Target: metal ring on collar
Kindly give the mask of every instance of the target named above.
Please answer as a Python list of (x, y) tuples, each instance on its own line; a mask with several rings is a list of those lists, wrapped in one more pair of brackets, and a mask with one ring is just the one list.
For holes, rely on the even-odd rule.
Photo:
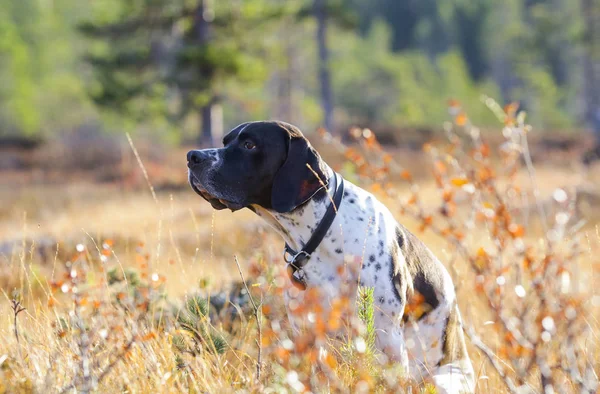
[[(283, 257), (287, 264), (289, 264), (293, 266), (297, 269), (301, 269), (303, 267), (298, 266), (295, 264), (300, 256), (304, 255), (304, 260), (306, 260), (310, 259), (311, 255), (305, 251), (303, 250), (302, 250), (294, 255), (293, 255), (287, 250), (285, 250), (284, 253)], [(289, 260), (287, 257), (288, 253), (291, 257)]]

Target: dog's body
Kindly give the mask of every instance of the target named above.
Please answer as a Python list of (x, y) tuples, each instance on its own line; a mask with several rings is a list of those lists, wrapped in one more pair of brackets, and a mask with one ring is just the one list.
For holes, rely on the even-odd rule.
[[(345, 180), (345, 191), (334, 220), (322, 241), (300, 271), (307, 287), (317, 287), (324, 296), (323, 304), (328, 305), (350, 286), (351, 293), (358, 285), (374, 288), (376, 340), (377, 347), (390, 358), (400, 363), (415, 379), (431, 377), (441, 393), (473, 392), (474, 374), (466, 349), (454, 288), (448, 272), (435, 256), (412, 234), (397, 222), (389, 210), (370, 193)], [(226, 147), (220, 150), (191, 151), (188, 155), (191, 186), (217, 209), (228, 207), (233, 210), (248, 207), (268, 222), (294, 250), (299, 251), (306, 245), (332, 201), (330, 191), (322, 185), (332, 179), (333, 171), (325, 164), (298, 130), (290, 125), (277, 122), (255, 122), (238, 126), (224, 140)], [(235, 185), (244, 181), (228, 179), (227, 163), (236, 156), (242, 167), (249, 167), (266, 160), (270, 162), (248, 181), (251, 189), (236, 194)], [(301, 300), (303, 293), (286, 292), (286, 306), (294, 296)], [(357, 275), (339, 275), (343, 266)], [(259, 159), (256, 149), (270, 145)], [(277, 134), (283, 134), (283, 147), (278, 141)]]

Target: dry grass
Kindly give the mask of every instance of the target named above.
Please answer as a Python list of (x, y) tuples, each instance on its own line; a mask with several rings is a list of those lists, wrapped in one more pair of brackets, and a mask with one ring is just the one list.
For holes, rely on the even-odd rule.
[[(281, 291), (288, 284), (281, 259), (282, 241), (249, 212), (214, 212), (191, 192), (158, 193), (156, 201), (148, 190), (126, 191), (118, 185), (79, 184), (47, 186), (23, 186), (10, 191), (11, 205), (1, 211), (0, 246), (0, 392), (208, 392), (271, 392), (313, 390), (340, 392), (396, 392), (412, 385), (393, 365), (380, 366), (370, 352), (357, 352), (355, 337), (366, 336), (361, 319), (344, 320), (350, 340), (333, 340), (326, 335), (340, 316), (320, 316), (309, 334), (291, 338), (283, 311)], [(441, 235), (436, 231), (443, 188), (430, 175), (415, 182), (405, 170), (424, 173), (426, 159), (404, 161), (400, 154), (393, 161), (407, 166), (396, 172), (390, 185), (372, 175), (360, 177), (360, 169), (343, 168), (344, 175), (367, 187), (378, 189), (377, 194), (409, 229), (418, 234), (450, 268), (457, 287), (464, 320), (488, 346), (493, 361), (518, 385), (540, 392), (539, 365), (534, 365), (519, 385), (518, 358), (526, 359), (531, 351), (515, 345), (490, 304), (489, 288), (477, 288), (477, 277), (485, 273), (493, 283), (497, 273), (493, 270), (476, 272), (468, 256), (478, 256), (498, 239), (491, 238), (484, 225), (458, 237), (467, 254), (460, 254), (454, 234)], [(590, 220), (578, 231), (578, 254), (564, 261), (570, 275), (570, 288), (558, 299), (552, 278), (541, 284), (542, 298), (559, 303), (572, 301), (578, 316), (572, 325), (583, 324), (578, 338), (552, 338), (547, 347), (535, 345), (536, 352), (546, 351), (557, 362), (564, 362), (561, 350), (550, 348), (559, 341), (575, 343), (578, 367), (590, 366), (596, 382), (600, 367), (599, 342), (600, 281), (600, 227), (589, 206), (580, 215)], [(264, 352), (261, 379), (256, 379), (257, 334), (255, 318), (251, 313), (232, 325), (225, 319), (200, 315), (193, 323), (195, 332), (186, 331), (181, 319), (187, 312), (181, 306), (196, 294), (223, 287), (239, 279), (234, 253), (254, 286), (250, 287), (254, 299), (261, 302), (264, 319), (261, 346)], [(530, 198), (535, 189), (550, 211), (556, 188), (568, 191), (597, 180), (570, 167), (536, 163), (537, 188), (533, 188), (528, 169), (521, 166), (511, 177), (497, 176), (498, 191), (519, 184)], [(507, 386), (481, 346), (468, 345), (478, 378), (477, 393), (508, 392)], [(522, 233), (514, 236), (526, 245), (537, 246), (547, 238), (538, 219), (529, 218)], [(553, 382), (557, 391), (575, 392), (576, 385), (569, 373), (560, 373)], [(507, 271), (507, 298), (501, 306), (507, 312), (516, 309), (511, 271)], [(455, 220), (460, 221), (470, 210), (468, 197), (457, 196)], [(12, 301), (17, 299), (26, 309), (16, 317), (17, 337)], [(535, 210), (537, 206), (532, 198), (519, 202), (523, 209)], [(317, 357), (319, 346), (333, 346), (325, 359)], [(213, 334), (225, 339), (223, 350), (211, 340)], [(447, 180), (461, 186), (472, 178), (451, 178)], [(340, 163), (332, 148), (325, 158)], [(329, 313), (343, 313), (343, 300)], [(521, 278), (528, 291), (534, 278)], [(432, 212), (433, 220), (425, 220), (421, 212)], [(321, 312), (300, 307), (297, 313)], [(418, 184), (418, 204), (412, 200)], [(135, 269), (136, 277), (122, 274)], [(554, 311), (556, 316), (564, 316), (564, 311)], [(546, 306), (531, 304), (540, 311)], [(559, 364), (561, 370), (574, 366)], [(418, 384), (416, 390), (430, 390)], [(510, 268), (520, 262), (505, 263)], [(372, 164), (363, 171), (374, 171)], [(410, 208), (420, 207), (411, 215)]]

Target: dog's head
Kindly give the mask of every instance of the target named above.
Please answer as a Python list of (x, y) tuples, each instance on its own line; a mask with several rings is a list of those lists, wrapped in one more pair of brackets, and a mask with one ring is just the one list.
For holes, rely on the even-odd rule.
[(193, 150), (187, 153), (189, 173), (189, 182), (193, 190), (209, 202), (217, 210), (228, 208), (233, 211), (255, 204), (281, 213), (290, 212), (310, 199), (328, 182), (327, 170), (323, 161), (298, 128), (287, 123), (275, 121), (261, 121), (241, 124), (228, 133), (223, 140), (223, 148), (215, 149)]

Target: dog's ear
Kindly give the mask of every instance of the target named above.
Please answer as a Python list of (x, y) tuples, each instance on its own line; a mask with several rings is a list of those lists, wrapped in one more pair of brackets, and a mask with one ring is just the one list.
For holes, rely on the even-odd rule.
[(273, 209), (280, 213), (290, 212), (291, 211), (311, 198), (327, 183), (327, 178), (322, 167), (323, 163), (319, 155), (305, 137), (292, 134), (290, 137), (287, 158), (283, 165), (276, 174), (272, 185), (271, 204)]

